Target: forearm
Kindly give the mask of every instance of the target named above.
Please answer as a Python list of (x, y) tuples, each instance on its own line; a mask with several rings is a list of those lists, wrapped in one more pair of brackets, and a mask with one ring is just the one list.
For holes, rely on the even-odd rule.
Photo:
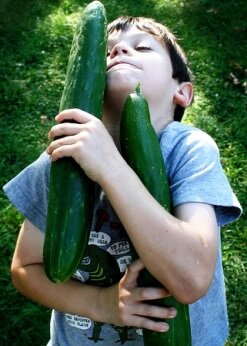
[(100, 288), (88, 285), (72, 280), (68, 281), (64, 283), (56, 284), (50, 281), (45, 274), (42, 264), (31, 264), (24, 267), (12, 268), (12, 277), (13, 283), (17, 290), (27, 297), (45, 306), (65, 313), (69, 313), (87, 317), (96, 320), (101, 320), (103, 315), (97, 307), (98, 296)]
[(165, 211), (154, 199), (145, 188), (135, 174), (127, 165), (122, 164), (116, 167), (110, 178), (102, 179), (101, 184), (114, 208), (118, 214), (127, 232), (139, 255), (146, 267), (170, 292), (181, 300), (196, 300), (207, 288), (207, 284), (211, 281), (212, 271), (207, 269), (212, 263), (207, 263), (208, 257), (208, 244), (198, 233), (195, 226), (187, 222), (177, 219)]
[(175, 317), (176, 314), (173, 308), (160, 308), (149, 304), (145, 304), (145, 300), (160, 299), (167, 296), (167, 291), (161, 288), (145, 288), (141, 289), (137, 287), (136, 281), (140, 270), (144, 268), (141, 262), (136, 261), (128, 269), (124, 276), (119, 283), (105, 288), (87, 285), (73, 280), (68, 281), (64, 283), (56, 284), (49, 281), (44, 272), (42, 264), (31, 264), (24, 267), (12, 268), (12, 274), (13, 282), (16, 287), (22, 294), (47, 307), (55, 309), (61, 312), (87, 317), (95, 321), (122, 326), (126, 325), (150, 329), (158, 332), (167, 330), (168, 326), (166, 322), (153, 320), (152, 318), (167, 319)]
[[(89, 178), (98, 183), (106, 193), (113, 207), (117, 213), (139, 255), (146, 267), (170, 292), (181, 300), (193, 301), (205, 293), (212, 279), (216, 255), (216, 233), (215, 216), (211, 206), (195, 212), (190, 207), (189, 217), (184, 213), (182, 218), (173, 217), (159, 205), (146, 189), (133, 171), (124, 160), (117, 149), (103, 124), (87, 113), (78, 110), (62, 112), (57, 118), (59, 123), (67, 119), (73, 119), (81, 123), (73, 129), (69, 126), (55, 125), (50, 132), (51, 139), (63, 135), (68, 136), (51, 143), (47, 151), (54, 161), (62, 157), (72, 157), (78, 162)], [(72, 131), (77, 134), (71, 142), (70, 135)], [(207, 220), (212, 218), (212, 222)]]

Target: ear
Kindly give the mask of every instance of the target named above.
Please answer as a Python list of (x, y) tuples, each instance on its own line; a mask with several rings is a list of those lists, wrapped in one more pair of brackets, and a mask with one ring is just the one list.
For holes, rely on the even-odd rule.
[(174, 96), (174, 103), (181, 106), (181, 107), (185, 108), (189, 106), (192, 100), (193, 96), (193, 88), (192, 83), (188, 82), (182, 82), (184, 83), (179, 84), (178, 88), (175, 93)]

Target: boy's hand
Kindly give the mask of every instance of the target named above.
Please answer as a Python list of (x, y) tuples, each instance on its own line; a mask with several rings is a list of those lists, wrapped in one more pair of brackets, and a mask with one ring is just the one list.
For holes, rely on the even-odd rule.
[(47, 151), (53, 161), (63, 157), (73, 157), (89, 177), (91, 179), (97, 182), (118, 164), (118, 161), (122, 161), (122, 158), (115, 145), (112, 138), (101, 121), (92, 115), (84, 111), (77, 109), (71, 109), (69, 110), (65, 110), (58, 114), (55, 119), (59, 124), (52, 127), (49, 133), (49, 137), (53, 140), (47, 149)]
[(137, 286), (137, 282), (138, 276), (141, 270), (145, 268), (141, 260), (137, 260), (129, 266), (125, 274), (118, 284), (102, 289), (98, 301), (100, 309), (104, 315), (104, 322), (114, 324), (120, 326), (130, 326), (140, 328), (144, 328), (159, 332), (167, 331), (169, 327), (168, 324), (162, 321), (155, 321), (154, 318), (165, 319), (169, 319), (176, 316), (176, 312), (174, 308), (168, 308), (158, 307), (145, 302), (150, 300), (163, 298), (169, 296), (168, 291), (164, 288), (142, 288)]

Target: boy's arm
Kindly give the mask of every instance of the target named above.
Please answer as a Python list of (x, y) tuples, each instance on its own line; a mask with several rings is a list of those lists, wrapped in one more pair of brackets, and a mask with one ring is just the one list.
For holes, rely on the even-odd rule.
[[(124, 226), (144, 265), (179, 301), (186, 303), (194, 302), (206, 293), (211, 283), (214, 273), (217, 251), (217, 225), (213, 206), (201, 203), (190, 203), (182, 205), (176, 208), (175, 217), (164, 210), (149, 193), (133, 170), (128, 165), (120, 154), (108, 132), (100, 120), (87, 113), (79, 110), (67, 110), (60, 113), (56, 118), (59, 123), (71, 119), (76, 120), (79, 124), (63, 123), (53, 126), (50, 132), (50, 136), (53, 141), (47, 150), (53, 160), (68, 156), (74, 158), (90, 178), (98, 183), (106, 193), (112, 205)], [(60, 135), (65, 137), (56, 140)]]
[(101, 185), (121, 220), (142, 261), (147, 269), (180, 301), (188, 304), (193, 302), (205, 294), (211, 283), (214, 274), (217, 252), (217, 224), (213, 206), (201, 203), (188, 203), (178, 206), (175, 210), (175, 217), (164, 210), (156, 201), (146, 189), (132, 170), (126, 165), (122, 165), (119, 169), (115, 168), (110, 177), (101, 180)]
[(168, 329), (167, 323), (156, 322), (148, 317), (171, 318), (175, 316), (173, 309), (158, 308), (149, 304), (145, 304), (145, 300), (149, 300), (161, 298), (167, 296), (168, 292), (164, 289), (142, 289), (138, 288), (136, 283), (139, 272), (143, 269), (143, 265), (140, 260), (132, 264), (120, 282), (107, 288), (101, 288), (84, 284), (74, 280), (70, 280), (64, 283), (56, 284), (50, 281), (45, 274), (43, 266), (43, 257), (42, 252), (44, 240), (44, 235), (31, 223), (27, 220), (25, 220), (20, 231), (12, 262), (11, 269), (13, 284), (22, 294), (47, 307), (55, 309), (62, 312), (74, 314), (87, 317), (100, 322), (113, 324), (121, 326), (127, 325), (145, 328), (157, 331), (164, 331)]
[[(97, 302), (96, 298), (98, 293), (97, 288), (92, 288), (92, 290), (88, 290), (86, 286), (72, 280), (64, 284), (56, 284), (51, 282), (47, 277), (44, 271), (43, 264), (43, 252), (44, 234), (40, 231), (31, 223), (27, 220), (25, 220), (21, 228), (14, 253), (11, 268), (12, 280), (14, 285), (22, 294), (47, 307), (57, 309), (64, 312), (70, 312), (76, 314), (86, 313), (89, 309), (88, 303), (92, 304)], [(86, 298), (83, 307), (84, 311), (82, 311), (82, 307), (78, 298), (81, 296)]]

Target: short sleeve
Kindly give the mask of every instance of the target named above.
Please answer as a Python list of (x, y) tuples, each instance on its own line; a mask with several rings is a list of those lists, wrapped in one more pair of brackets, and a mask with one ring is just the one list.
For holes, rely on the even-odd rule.
[(175, 132), (168, 136), (167, 140), (161, 138), (161, 147), (164, 155), (172, 198), (174, 207), (186, 203), (191, 202), (206, 203), (214, 206), (215, 208), (218, 225), (221, 226), (233, 221), (239, 217), (241, 213), (241, 207), (235, 195), (232, 190), (221, 165), (218, 147), (212, 138), (204, 132), (198, 129), (190, 127), (186, 127), (182, 125), (181, 131), (176, 131), (176, 127), (170, 132)]
[(45, 151), (38, 159), (28, 166), (15, 177), (6, 184), (3, 189), (11, 202), (19, 212), (39, 229), (43, 232), (45, 232), (48, 192), (50, 169), (50, 159), (47, 153)]

